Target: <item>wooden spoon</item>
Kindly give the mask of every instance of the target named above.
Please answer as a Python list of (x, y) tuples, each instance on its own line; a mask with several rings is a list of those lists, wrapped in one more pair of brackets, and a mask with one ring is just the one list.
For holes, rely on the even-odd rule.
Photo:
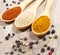
[(36, 16), (36, 12), (38, 7), (44, 0), (36, 0), (34, 4), (35, 5), (33, 5), (28, 9), (23, 12), (16, 18), (15, 22), (15, 26), (20, 29), (25, 29), (31, 25), (33, 21)]
[[(38, 18), (38, 19), (34, 20), (34, 22), (32, 24), (32, 32), (37, 35), (40, 36), (46, 34), (50, 29), (51, 25), (51, 20), (49, 14), (49, 9), (50, 11), (51, 5), (52, 5), (54, 0), (47, 0), (47, 3), (44, 11)], [(44, 17), (43, 16), (47, 17), (48, 21), (49, 19), (50, 21), (49, 20), (50, 23), (47, 29), (47, 30), (44, 31), (40, 33), (39, 31), (39, 33), (34, 30), (34, 26), (33, 26), (35, 22), (39, 19), (41, 19), (39, 20), (44, 19), (40, 17)], [(42, 22), (43, 22), (44, 21), (42, 21)], [(36, 30), (37, 30), (37, 29), (36, 28)]]
[[(23, 3), (19, 4), (20, 5), (15, 5), (11, 7), (9, 8), (11, 9), (6, 10), (4, 13), (0, 15), (2, 21), (6, 22), (10, 22), (14, 20), (15, 20), (15, 19), (26, 7), (33, 1), (35, 0), (24, 0)], [(12, 10), (13, 10), (13, 11), (12, 12)], [(17, 12), (17, 10), (18, 10), (18, 11)]]

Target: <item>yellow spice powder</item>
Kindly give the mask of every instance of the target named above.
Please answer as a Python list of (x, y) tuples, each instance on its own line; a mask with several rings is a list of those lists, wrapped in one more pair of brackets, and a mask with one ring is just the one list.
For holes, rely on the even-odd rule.
[(39, 17), (34, 23), (33, 26), (33, 30), (38, 33), (41, 33), (45, 31), (49, 28), (50, 24), (50, 20), (48, 16), (43, 16)]

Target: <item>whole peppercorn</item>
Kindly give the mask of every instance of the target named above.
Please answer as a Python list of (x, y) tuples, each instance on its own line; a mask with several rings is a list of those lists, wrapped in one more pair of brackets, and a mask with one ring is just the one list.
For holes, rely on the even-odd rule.
[(50, 50), (50, 47), (48, 45), (47, 50)]
[(54, 28), (51, 33), (54, 34), (55, 32)]
[(27, 41), (27, 38), (25, 36), (24, 41)]
[(43, 41), (46, 41), (46, 38), (44, 36)]
[(16, 46), (17, 45), (13, 45), (12, 48), (15, 48)]
[(19, 46), (21, 45), (17, 45), (17, 48), (21, 47)]
[(6, 3), (6, 6), (8, 6), (8, 3)]
[(11, 55), (15, 53), (13, 52), (12, 50), (10, 53)]
[(46, 50), (43, 48), (42, 47), (41, 52), (44, 52)]
[(48, 31), (47, 34), (48, 36), (50, 33), (50, 31)]
[(54, 52), (54, 48), (51, 48), (51, 52)]
[(6, 1), (7, 0), (3, 0), (4, 4)]
[(53, 25), (50, 27), (54, 27), (54, 25)]
[(20, 48), (17, 50), (20, 52), (22, 52), (22, 49)]
[(13, 34), (12, 32), (12, 36), (15, 36), (14, 32)]
[(6, 35), (5, 40), (9, 40), (9, 37), (7, 36)]
[(4, 29), (6, 29), (5, 25), (3, 28)]
[(9, 32), (8, 35), (9, 36), (11, 36)]
[(33, 45), (35, 43), (31, 42), (30, 41), (29, 45)]
[(20, 2), (19, 2), (16, 4), (20, 4)]
[(13, 0), (12, 3), (16, 4), (15, 0), (14, 2)]

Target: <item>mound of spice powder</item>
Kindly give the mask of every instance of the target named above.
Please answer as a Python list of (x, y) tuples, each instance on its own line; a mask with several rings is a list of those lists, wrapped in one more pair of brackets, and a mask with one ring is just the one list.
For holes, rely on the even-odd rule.
[(17, 17), (21, 12), (21, 8), (18, 6), (16, 7), (14, 7), (5, 11), (2, 16), (3, 19), (6, 20), (11, 20)]
[(50, 26), (50, 20), (48, 16), (43, 16), (39, 17), (34, 23), (33, 26), (33, 30), (38, 33), (41, 33), (47, 30)]

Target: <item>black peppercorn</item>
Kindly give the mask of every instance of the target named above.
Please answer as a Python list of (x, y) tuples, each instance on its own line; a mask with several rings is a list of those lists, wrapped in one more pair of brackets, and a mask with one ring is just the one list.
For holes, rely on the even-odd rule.
[(25, 36), (24, 41), (27, 41), (27, 38)]
[(8, 6), (8, 3), (5, 5)]
[(51, 33), (54, 34), (55, 32), (54, 28)]
[(33, 45), (35, 43), (31, 42), (30, 41), (29, 45)]
[(13, 52), (12, 50), (10, 53), (11, 55), (15, 53)]
[(4, 4), (6, 1), (7, 0), (3, 0)]
[(44, 52), (46, 50), (43, 48), (42, 47), (41, 52)]
[(19, 2), (16, 4), (20, 4), (20, 2)]
[(15, 4), (17, 2), (13, 1), (11, 2)]
[(4, 29), (6, 29), (5, 25), (3, 28)]
[(14, 32), (13, 34), (12, 32), (12, 36), (15, 36)]
[(46, 41), (46, 38), (44, 36), (43, 41)]
[(15, 40), (15, 43), (20, 43), (20, 41), (19, 40)]
[(50, 27), (54, 27), (54, 25), (53, 25)]
[(8, 35), (9, 36), (11, 36), (9, 32)]
[(21, 47), (19, 46), (21, 45), (17, 45), (17, 48)]
[(50, 50), (50, 47), (48, 45), (47, 50)]
[(13, 45), (12, 48), (15, 48), (16, 46), (17, 45)]
[(20, 48), (17, 50), (20, 52), (22, 52), (22, 49)]
[(48, 31), (47, 34), (48, 36), (50, 33), (50, 31)]
[(9, 40), (9, 37), (7, 36), (6, 35), (5, 40)]

